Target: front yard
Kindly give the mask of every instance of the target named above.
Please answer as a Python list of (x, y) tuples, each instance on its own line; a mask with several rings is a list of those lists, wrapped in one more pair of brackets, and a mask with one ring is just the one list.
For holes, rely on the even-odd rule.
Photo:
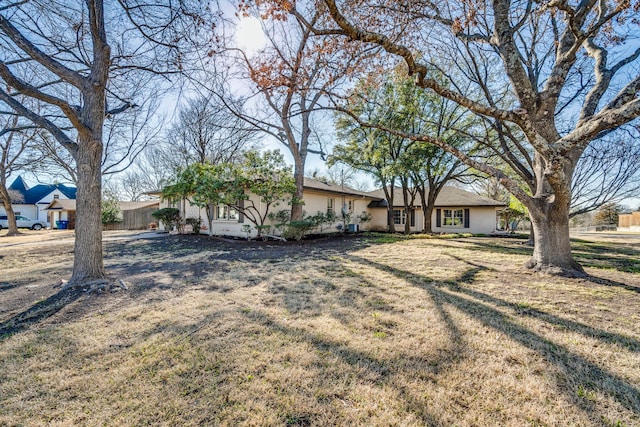
[(332, 238), (293, 243), (228, 241), (199, 235), (105, 242), (106, 263), (111, 273), (129, 282), (130, 290), (106, 294), (59, 293), (54, 284), (70, 275), (73, 247), (69, 241), (0, 247), (0, 425), (200, 425), (525, 426), (640, 426), (640, 243), (574, 240), (575, 255), (591, 275), (588, 279), (569, 279), (530, 274), (521, 267), (531, 250), (518, 239), (479, 238), (425, 239), (372, 235), (358, 238)]

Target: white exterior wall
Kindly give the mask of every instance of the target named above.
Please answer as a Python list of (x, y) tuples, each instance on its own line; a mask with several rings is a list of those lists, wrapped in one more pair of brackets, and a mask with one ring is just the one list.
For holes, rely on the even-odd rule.
[[(12, 204), (13, 209), (16, 215), (20, 215), (28, 217), (32, 219), (39, 219), (36, 217), (37, 213), (37, 209), (35, 205), (21, 204)], [(0, 215), (6, 215), (6, 211), (3, 206), (0, 209)]]
[[(326, 214), (329, 198), (333, 199), (333, 208), (338, 220), (333, 224), (324, 225), (322, 230), (314, 230), (314, 232), (330, 233), (339, 230), (335, 227), (342, 223), (341, 212), (343, 203), (347, 205), (352, 201), (352, 223), (358, 223), (357, 217), (364, 211), (371, 215), (371, 221), (359, 224), (360, 230), (379, 231), (386, 231), (387, 221), (387, 208), (366, 208), (371, 200), (355, 196), (345, 196), (307, 189), (304, 194), (304, 202), (303, 211), (309, 216), (314, 215), (319, 211)], [(433, 231), (440, 233), (461, 233), (490, 234), (496, 232), (496, 207), (469, 207), (469, 228), (436, 226), (436, 220), (437, 210), (433, 210), (432, 221)], [(244, 224), (251, 226), (250, 236), (255, 236), (257, 232), (253, 223), (245, 217), (244, 222), (240, 223), (236, 220), (213, 220), (213, 235), (246, 237), (247, 233), (243, 229)], [(206, 210), (192, 205), (187, 201), (174, 205), (180, 209), (182, 218), (201, 218), (203, 225), (207, 225)], [(423, 227), (423, 214), (421, 208), (415, 208), (415, 225), (411, 228), (411, 232), (420, 232)], [(275, 213), (281, 210), (290, 210), (290, 205), (282, 201), (277, 207), (271, 207), (270, 212)], [(264, 212), (258, 197), (252, 194), (251, 200)], [(396, 225), (396, 232), (404, 232), (404, 225)], [(465, 207), (438, 207), (437, 209), (465, 209)], [(164, 208), (169, 206), (166, 200), (162, 200), (159, 208)], [(208, 234), (208, 229), (202, 229), (201, 233)], [(265, 225), (274, 225), (267, 219)], [(410, 221), (409, 215), (406, 221)], [(272, 228), (271, 233), (275, 233)]]
[[(432, 218), (433, 232), (452, 233), (463, 233), (486, 234), (490, 234), (496, 232), (496, 207), (472, 207), (468, 208), (470, 212), (469, 215), (469, 228), (443, 226), (437, 227), (436, 225), (437, 209), (464, 209), (466, 207), (438, 207), (433, 210)], [(444, 224), (444, 213), (443, 211), (442, 223)]]
[[(60, 190), (56, 188), (56, 189), (44, 197), (36, 203), (36, 211), (33, 218), (38, 220), (47, 221), (48, 217), (47, 213), (44, 209), (54, 200), (56, 195), (58, 196), (57, 198), (61, 200), (68, 200), (69, 198), (63, 194)], [(62, 216), (63, 216), (62, 220), (67, 220), (65, 211)], [(47, 224), (51, 225), (50, 223)]]
[(372, 217), (371, 221), (367, 225), (367, 230), (374, 231), (387, 231), (387, 208), (372, 208), (368, 210)]
[[(339, 217), (335, 223), (323, 225), (322, 230), (314, 230), (314, 232), (330, 233), (338, 231), (337, 225), (342, 224), (341, 211), (343, 202), (348, 205), (350, 200), (352, 204), (352, 223), (359, 223), (355, 217), (368, 210), (367, 206), (370, 200), (359, 197), (317, 192), (307, 190), (304, 194), (304, 203), (303, 210), (308, 216), (315, 215), (319, 211), (326, 214), (329, 198), (334, 198), (334, 212)], [(255, 226), (245, 215), (244, 222), (240, 223), (236, 220), (214, 220), (212, 226), (214, 235), (219, 235), (239, 237), (247, 237), (247, 233), (243, 229), (244, 224), (251, 226), (250, 236), (254, 238), (257, 234)], [(191, 205), (188, 201), (181, 201), (170, 205), (167, 200), (161, 200), (158, 208), (175, 207), (180, 209), (182, 218), (202, 218), (202, 223), (207, 229), (200, 230), (202, 234), (208, 234), (208, 221), (206, 215), (206, 209)], [(287, 202), (281, 202), (276, 206), (270, 206), (270, 213), (275, 213), (281, 210), (290, 211), (291, 207)], [(251, 195), (250, 199), (263, 215), (265, 209), (258, 196)], [(370, 222), (359, 225), (365, 230), (370, 229)], [(273, 225), (267, 218), (264, 225)], [(245, 201), (245, 206), (249, 205), (250, 201)], [(162, 224), (159, 224), (160, 229), (164, 229)], [(274, 232), (273, 228), (270, 233)]]
[(636, 232), (640, 233), (640, 225), (632, 225), (634, 226), (624, 227), (617, 227), (617, 231), (628, 232)]
[[(349, 223), (354, 224), (358, 224), (361, 230), (369, 230), (372, 222), (360, 223), (358, 217), (364, 212), (370, 211), (367, 207), (371, 200), (362, 197), (328, 193), (310, 190), (305, 190), (303, 199), (305, 203), (303, 209), (308, 216), (315, 215), (319, 211), (326, 214), (328, 206), (328, 199), (333, 199), (333, 209), (337, 219), (336, 223), (324, 225), (322, 232), (327, 233), (334, 232), (338, 230), (337, 226), (343, 223), (342, 214), (343, 205), (346, 207), (346, 211), (350, 213), (351, 217)], [(351, 208), (349, 211), (349, 204), (351, 204)]]
[[(467, 208), (471, 211), (469, 215), (470, 219), (469, 228), (459, 227), (436, 227), (436, 221), (437, 209), (465, 209), (465, 207), (439, 207), (433, 209), (432, 220), (432, 230), (436, 233), (461, 233), (490, 234), (496, 231), (496, 207), (473, 207)], [(386, 231), (387, 223), (387, 210), (383, 208), (368, 209), (372, 216), (372, 220), (368, 225), (367, 230)], [(415, 208), (415, 226), (409, 228), (414, 232), (420, 232), (423, 228), (424, 218), (423, 213), (421, 208)], [(404, 232), (404, 225), (395, 224), (395, 228), (397, 232)], [(394, 209), (402, 209), (399, 206)], [(407, 218), (408, 222), (411, 219)]]

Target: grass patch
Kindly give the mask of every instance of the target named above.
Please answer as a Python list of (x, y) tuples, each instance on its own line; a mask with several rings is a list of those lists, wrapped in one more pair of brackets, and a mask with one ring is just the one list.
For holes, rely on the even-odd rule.
[[(231, 242), (188, 236), (106, 244), (105, 253), (110, 272), (129, 281), (131, 290), (104, 295), (83, 295), (59, 301), (47, 268), (64, 277), (71, 272), (67, 246), (0, 249), (0, 255), (22, 266), (4, 270), (0, 295), (0, 324), (7, 326), (32, 313), (31, 320), (0, 339), (0, 425), (199, 425), (329, 426), (447, 425), (640, 426), (640, 333), (637, 326), (640, 303), (640, 276), (626, 267), (637, 261), (637, 246), (600, 242), (574, 241), (577, 258), (583, 254), (589, 279), (572, 279), (533, 275), (521, 267), (531, 253), (521, 240), (473, 237), (439, 238), (371, 234), (364, 237), (283, 244), (279, 242)], [(56, 310), (41, 310), (54, 300)]]

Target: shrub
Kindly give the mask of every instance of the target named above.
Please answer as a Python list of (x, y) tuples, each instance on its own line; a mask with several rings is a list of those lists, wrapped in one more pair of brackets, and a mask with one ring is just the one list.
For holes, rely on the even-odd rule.
[(284, 227), (283, 236), (287, 239), (291, 239), (300, 240), (307, 234), (317, 226), (313, 221), (307, 220), (301, 220), (299, 221), (291, 221)]
[(175, 227), (177, 227), (180, 223), (181, 218), (179, 209), (175, 208), (168, 207), (166, 208), (158, 209), (152, 213), (152, 216), (160, 221), (164, 226), (167, 231), (171, 231)]
[(185, 220), (185, 224), (190, 225), (192, 226), (193, 234), (199, 234), (199, 233), (202, 228), (202, 219), (200, 218), (186, 218)]
[(271, 227), (271, 225), (260, 225), (256, 226), (258, 233), (263, 239), (264, 240), (266, 240), (266, 236), (270, 233)]
[(120, 208), (117, 200), (113, 198), (107, 198), (102, 201), (102, 210), (101, 208), (102, 222), (104, 224), (112, 224), (119, 223), (123, 221), (122, 211)]

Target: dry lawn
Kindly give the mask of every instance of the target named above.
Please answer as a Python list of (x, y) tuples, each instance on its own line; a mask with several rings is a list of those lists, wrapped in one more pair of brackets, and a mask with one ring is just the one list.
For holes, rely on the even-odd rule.
[(130, 290), (107, 294), (60, 293), (52, 284), (70, 274), (72, 248), (68, 242), (0, 247), (0, 425), (76, 425), (376, 426), (640, 426), (640, 243), (574, 241), (574, 251), (591, 276), (585, 279), (569, 279), (530, 274), (521, 267), (530, 251), (520, 240), (491, 238), (409, 239), (371, 235), (367, 237), (270, 244), (184, 236), (105, 243), (108, 269), (131, 283)]

